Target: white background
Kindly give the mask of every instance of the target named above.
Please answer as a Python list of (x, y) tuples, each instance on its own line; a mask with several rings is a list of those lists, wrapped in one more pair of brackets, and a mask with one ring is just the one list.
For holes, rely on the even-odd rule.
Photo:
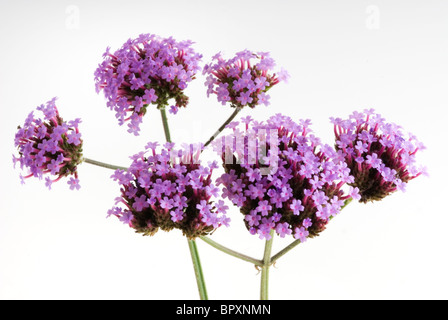
[[(448, 2), (443, 0), (399, 1), (362, 0), (350, 1), (233, 1), (2, 1), (0, 5), (0, 91), (2, 115), (0, 119), (0, 299), (198, 299), (198, 294), (186, 240), (176, 231), (169, 233), (160, 232), (153, 237), (143, 237), (113, 218), (104, 218), (119, 192), (119, 186), (109, 178), (113, 171), (85, 164), (79, 166), (82, 189), (78, 192), (70, 191), (65, 179), (47, 190), (43, 181), (28, 180), (24, 186), (20, 185), (19, 171), (12, 168), (13, 139), (17, 127), (36, 106), (58, 95), (59, 111), (66, 121), (80, 116), (85, 157), (125, 166), (129, 164), (128, 156), (140, 151), (147, 141), (164, 140), (159, 112), (153, 108), (145, 115), (140, 138), (127, 134), (125, 126), (119, 127), (103, 96), (95, 94), (93, 74), (107, 46), (116, 50), (129, 38), (146, 32), (195, 42), (194, 48), (203, 54), (204, 64), (219, 50), (229, 57), (239, 50), (270, 51), (277, 64), (287, 69), (292, 77), (288, 84), (281, 84), (270, 90), (271, 106), (242, 111), (241, 116), (250, 115), (260, 121), (280, 111), (294, 119), (309, 118), (317, 135), (326, 143), (332, 144), (332, 127), (328, 120), (330, 116), (346, 117), (355, 110), (374, 108), (388, 120), (400, 124), (428, 146), (418, 159), (427, 166), (430, 176), (411, 181), (406, 193), (397, 193), (380, 202), (366, 205), (352, 204), (330, 223), (325, 232), (288, 253), (271, 269), (270, 299), (446, 299), (448, 282), (446, 181), (447, 145), (446, 120), (448, 73)], [(252, 265), (221, 253), (197, 240), (210, 299), (258, 299), (260, 276)], [(204, 77), (200, 74), (187, 90), (191, 105), (169, 118), (173, 141), (204, 142), (233, 111), (205, 95)], [(263, 254), (263, 241), (245, 231), (240, 213), (235, 207), (230, 211), (231, 227), (219, 229), (211, 238), (231, 248), (258, 258)], [(274, 239), (274, 254), (294, 239)]]

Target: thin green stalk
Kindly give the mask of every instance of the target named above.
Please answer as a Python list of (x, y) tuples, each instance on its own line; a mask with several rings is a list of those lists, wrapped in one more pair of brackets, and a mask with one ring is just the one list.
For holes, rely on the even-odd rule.
[(263, 266), (263, 261), (256, 259), (238, 252), (230, 249), (224, 246), (205, 236), (200, 237), (201, 241), (202, 240), (213, 247), (221, 251), (239, 259), (246, 261), (260, 267)]
[(274, 230), (271, 230), (270, 234), (271, 238), (268, 240), (266, 240), (264, 253), (263, 260), (263, 264), (261, 272), (260, 298), (260, 300), (268, 300), (269, 278), (269, 269), (272, 263), (271, 262), (271, 254), (274, 235), (275, 234)]
[[(302, 242), (298, 239), (296, 240), (283, 249), (281, 250), (271, 258), (271, 264), (275, 263), (278, 259), (294, 248)], [(348, 198), (350, 199), (345, 200), (345, 202), (343, 206), (342, 206), (340, 210), (344, 209), (348, 204), (352, 202), (353, 198)]]
[(171, 140), (169, 127), (166, 112), (165, 107), (161, 107), (160, 109), (162, 120), (164, 131), (167, 143), (168, 142), (172, 142)]
[(87, 158), (84, 157), (83, 160), (85, 162), (94, 165), (109, 169), (115, 170), (119, 169), (127, 171), (128, 168), (114, 165), (102, 162)]
[(207, 289), (206, 291), (206, 286), (202, 269), (196, 242), (195, 240), (188, 240), (188, 243), (194, 268), (199, 293), (201, 301), (202, 300), (208, 300)]
[(219, 128), (209, 139), (204, 145), (204, 148), (208, 146), (225, 128), (237, 115), (242, 109), (242, 107), (235, 107), (235, 109), (233, 113), (231, 115)]
[(276, 262), (277, 260), (295, 247), (301, 243), (302, 242), (298, 239), (297, 239), (279, 252), (273, 256), (272, 256), (271, 260), (272, 264)]

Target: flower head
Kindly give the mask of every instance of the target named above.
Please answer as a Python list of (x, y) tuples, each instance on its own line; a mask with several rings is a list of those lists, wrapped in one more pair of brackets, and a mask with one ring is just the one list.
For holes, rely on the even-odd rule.
[(240, 208), (247, 228), (253, 234), (258, 234), (261, 239), (269, 239), (271, 230), (275, 230), (281, 237), (291, 235), (302, 241), (307, 237), (314, 237), (324, 230), (326, 225), (331, 217), (338, 214), (345, 202), (351, 195), (344, 192), (342, 188), (345, 183), (353, 181), (345, 164), (331, 146), (321, 144), (318, 138), (311, 134), (309, 121), (294, 122), (288, 117), (278, 114), (261, 123), (247, 119), (241, 131), (238, 126), (233, 126), (233, 133), (214, 142), (214, 148), (222, 156), (225, 172), (216, 182), (223, 185), (223, 197), (227, 198)]
[(355, 112), (346, 120), (331, 118), (336, 138), (336, 150), (344, 157), (354, 181), (351, 185), (359, 189), (360, 202), (380, 200), (398, 189), (403, 190), (408, 182), (424, 172), (424, 168), (417, 166), (415, 156), (417, 151), (425, 148), (423, 144), (417, 140), (415, 136), (403, 133), (402, 128), (394, 123), (389, 123), (373, 110), (364, 110), (364, 112)]
[(157, 144), (149, 143), (146, 150), (132, 157), (133, 161), (128, 171), (117, 170), (112, 177), (121, 184), (121, 196), (118, 200), (126, 208), (115, 207), (108, 211), (108, 215), (112, 214), (121, 219), (126, 216), (125, 223), (127, 223), (138, 232), (147, 235), (154, 235), (159, 228), (165, 231), (169, 231), (174, 228), (180, 229), (189, 239), (208, 234), (222, 225), (228, 225), (229, 220), (225, 215), (228, 208), (222, 200), (216, 202), (212, 199), (216, 193), (211, 177), (215, 164), (205, 166), (200, 163), (199, 156), (202, 147), (190, 145), (178, 150), (174, 148), (174, 144), (167, 144), (157, 153)]
[(112, 54), (108, 49), (103, 56), (104, 60), (95, 71), (96, 92), (103, 90), (109, 108), (115, 111), (120, 126), (126, 121), (130, 121), (128, 125), (130, 133), (139, 134), (139, 126), (148, 106), (153, 104), (164, 108), (168, 106), (168, 99), (174, 99), (176, 108), (188, 106), (188, 97), (184, 92), (189, 82), (195, 78), (195, 74), (200, 70), (198, 64), (202, 56), (196, 53), (191, 47), (192, 41), (184, 41), (178, 42), (171, 38), (161, 38), (155, 35), (143, 34), (135, 39), (130, 39), (118, 50)]
[(225, 60), (219, 53), (213, 57), (213, 63), (204, 67), (203, 73), (208, 75), (205, 83), (208, 88), (207, 95), (216, 94), (219, 102), (224, 105), (229, 101), (233, 107), (241, 107), (248, 106), (253, 108), (257, 105), (262, 104), (269, 105), (269, 95), (266, 94), (267, 91), (282, 80), (286, 80), (287, 76), (286, 71), (282, 70), (278, 76), (274, 73), (270, 73), (275, 64), (274, 60), (266, 53), (261, 52), (256, 53), (246, 50), (237, 53), (233, 59)]
[(66, 122), (61, 118), (55, 103), (56, 97), (44, 104), (36, 108), (43, 114), (43, 118), (35, 117), (34, 112), (30, 113), (25, 121), (23, 127), (19, 126), (15, 138), (15, 146), (17, 147), (19, 156), (13, 155), (14, 166), (19, 163), (22, 170), (27, 168), (28, 172), (24, 178), (36, 177), (42, 179), (44, 175), (50, 175), (45, 178), (45, 185), (50, 189), (52, 184), (64, 177), (71, 175), (73, 176), (68, 183), (71, 189), (80, 189), (77, 171), (77, 165), (82, 162), (82, 141), (78, 126), (80, 119), (72, 121)]

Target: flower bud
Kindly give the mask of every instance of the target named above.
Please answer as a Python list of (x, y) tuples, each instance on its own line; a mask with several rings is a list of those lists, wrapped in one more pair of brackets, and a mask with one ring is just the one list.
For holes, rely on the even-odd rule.
[(47, 188), (51, 189), (52, 183), (58, 181), (63, 177), (69, 176), (73, 175), (68, 182), (71, 190), (80, 188), (77, 171), (77, 165), (82, 162), (82, 141), (78, 126), (81, 120), (77, 119), (72, 121), (66, 122), (60, 117), (58, 110), (55, 104), (56, 97), (45, 104), (37, 107), (37, 111), (41, 111), (45, 117), (40, 118), (34, 117), (34, 112), (30, 113), (25, 122), (23, 127), (19, 126), (15, 138), (15, 146), (17, 147), (19, 156), (13, 155), (14, 166), (19, 163), (21, 169), (27, 168), (29, 172), (21, 179), (35, 177), (42, 179), (44, 175), (48, 175), (45, 179)]
[(425, 172), (424, 168), (417, 166), (415, 156), (417, 151), (425, 148), (423, 144), (417, 140), (414, 135), (404, 133), (401, 127), (393, 123), (388, 123), (372, 109), (361, 112), (355, 112), (349, 116), (349, 119), (331, 118), (336, 138), (336, 149), (344, 158), (354, 179), (352, 186), (359, 188), (360, 202), (364, 202), (380, 200), (399, 189), (404, 191), (407, 183)]
[(207, 79), (205, 84), (208, 88), (207, 95), (216, 94), (219, 102), (224, 105), (229, 101), (233, 107), (240, 107), (248, 106), (252, 108), (261, 104), (268, 106), (270, 97), (267, 93), (267, 91), (282, 80), (286, 80), (288, 76), (286, 70), (281, 70), (278, 75), (270, 73), (275, 64), (274, 60), (266, 53), (262, 52), (256, 53), (246, 50), (237, 53), (235, 57), (225, 61), (219, 52), (213, 59), (214, 63), (204, 67), (203, 74), (207, 74)]
[(345, 183), (353, 181), (345, 164), (330, 146), (321, 144), (320, 140), (311, 133), (309, 120), (296, 123), (288, 117), (278, 114), (261, 123), (254, 122), (250, 119), (242, 119), (245, 124), (242, 130), (232, 123), (233, 133), (215, 141), (214, 146), (222, 158), (225, 172), (216, 182), (223, 185), (223, 197), (227, 198), (240, 208), (246, 227), (252, 234), (256, 234), (262, 239), (270, 239), (271, 229), (282, 237), (291, 235), (303, 242), (309, 237), (314, 237), (324, 230), (331, 217), (339, 213), (346, 200), (353, 196), (342, 189)]
[(149, 143), (145, 151), (132, 157), (133, 162), (128, 171), (117, 170), (112, 177), (121, 184), (121, 195), (117, 200), (124, 208), (116, 206), (109, 211), (108, 215), (114, 215), (143, 235), (154, 235), (160, 229), (166, 231), (179, 228), (188, 239), (193, 239), (199, 236), (209, 234), (222, 225), (228, 225), (229, 220), (225, 215), (228, 208), (222, 200), (213, 202), (212, 197), (217, 197), (218, 190), (213, 183), (211, 177), (213, 169), (217, 167), (215, 163), (205, 166), (200, 163), (199, 156), (201, 149), (191, 145), (179, 150), (174, 149), (174, 143), (167, 143), (161, 151), (157, 152), (157, 143)]
[(129, 132), (135, 135), (139, 134), (139, 126), (150, 104), (154, 104), (161, 108), (167, 107), (170, 99), (174, 99), (178, 108), (187, 106), (188, 98), (184, 92), (188, 85), (195, 77), (196, 72), (200, 70), (198, 64), (202, 56), (194, 52), (191, 47), (192, 41), (178, 42), (171, 38), (161, 38), (155, 35), (143, 34), (135, 39), (130, 39), (118, 50), (112, 54), (108, 49), (103, 56), (104, 60), (95, 71), (95, 80), (97, 94), (102, 90), (107, 100), (108, 107), (115, 112), (120, 125), (128, 121)]

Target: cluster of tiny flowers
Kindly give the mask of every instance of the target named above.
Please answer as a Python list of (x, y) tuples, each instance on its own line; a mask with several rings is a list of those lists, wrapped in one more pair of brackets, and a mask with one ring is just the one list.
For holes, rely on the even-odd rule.
[(148, 106), (152, 104), (165, 108), (169, 104), (168, 99), (175, 99), (175, 105), (171, 106), (171, 112), (175, 113), (179, 107), (185, 107), (188, 103), (188, 96), (184, 95), (184, 90), (200, 69), (198, 64), (202, 56), (198, 54), (191, 48), (192, 42), (188, 41), (177, 42), (172, 38), (161, 38), (157, 36), (148, 34), (143, 34), (135, 39), (130, 39), (118, 50), (114, 53), (109, 53), (109, 47), (103, 56), (104, 60), (95, 71), (95, 80), (97, 93), (103, 90), (109, 108), (115, 111), (120, 125), (129, 120), (128, 132), (138, 135), (140, 124)]
[(327, 145), (322, 145), (319, 139), (310, 133), (310, 121), (305, 119), (296, 124), (291, 118), (278, 114), (261, 123), (253, 121), (250, 117), (242, 118), (246, 130), (240, 130), (237, 123), (232, 123), (233, 133), (224, 137), (214, 144), (215, 149), (220, 153), (224, 163), (225, 172), (216, 182), (223, 185), (223, 197), (232, 201), (242, 212), (246, 226), (251, 234), (258, 234), (261, 239), (270, 239), (272, 229), (281, 237), (292, 235), (303, 243), (309, 237), (315, 236), (324, 230), (330, 218), (338, 213), (350, 197), (357, 197), (357, 189), (353, 188), (344, 193), (343, 186), (354, 181), (350, 170), (333, 148)]
[(208, 87), (207, 96), (211, 94), (216, 94), (218, 101), (224, 105), (229, 101), (233, 107), (241, 107), (248, 106), (252, 108), (260, 104), (269, 105), (270, 96), (266, 93), (270, 88), (279, 83), (280, 80), (286, 80), (288, 76), (285, 70), (280, 71), (278, 77), (275, 73), (270, 74), (271, 69), (275, 66), (274, 60), (266, 53), (262, 52), (256, 53), (246, 50), (237, 53), (235, 57), (228, 60), (224, 60), (220, 53), (213, 57), (213, 63), (204, 67), (203, 74), (207, 74), (205, 85)]
[(226, 216), (227, 207), (223, 200), (215, 201), (211, 199), (219, 197), (219, 190), (211, 180), (212, 171), (218, 167), (216, 162), (211, 163), (207, 166), (201, 165), (199, 159), (201, 148), (191, 145), (179, 150), (174, 149), (174, 143), (166, 143), (160, 152), (157, 152), (158, 143), (148, 143), (146, 150), (132, 157), (133, 161), (128, 171), (118, 170), (111, 177), (121, 185), (121, 196), (116, 199), (116, 205), (120, 203), (124, 208), (117, 206), (108, 211), (108, 216), (113, 215), (117, 216), (120, 220), (144, 235), (154, 235), (160, 229), (168, 232), (174, 228), (182, 230), (183, 234), (190, 239), (210, 233), (222, 225), (228, 226), (229, 220)]
[(34, 112), (30, 113), (26, 119), (23, 127), (18, 126), (18, 131), (15, 136), (15, 145), (18, 149), (19, 157), (13, 156), (14, 167), (18, 162), (22, 170), (26, 167), (29, 171), (26, 176), (21, 176), (23, 184), (25, 178), (35, 177), (42, 179), (44, 175), (48, 174), (45, 178), (45, 184), (51, 190), (51, 184), (66, 176), (73, 175), (68, 182), (71, 190), (80, 188), (77, 171), (77, 165), (82, 162), (82, 141), (78, 126), (80, 119), (76, 119), (65, 123), (60, 116), (55, 103), (56, 97), (45, 104), (37, 107), (37, 110), (43, 112), (44, 119), (34, 117)]
[(424, 168), (418, 167), (416, 163), (415, 155), (418, 150), (424, 149), (423, 144), (418, 141), (413, 134), (404, 134), (401, 127), (393, 123), (389, 123), (372, 109), (362, 112), (353, 112), (346, 121), (339, 118), (330, 118), (333, 124), (336, 138), (336, 149), (341, 151), (355, 180), (352, 185), (360, 189), (361, 202), (380, 200), (398, 189), (404, 191), (407, 182), (424, 173)]

